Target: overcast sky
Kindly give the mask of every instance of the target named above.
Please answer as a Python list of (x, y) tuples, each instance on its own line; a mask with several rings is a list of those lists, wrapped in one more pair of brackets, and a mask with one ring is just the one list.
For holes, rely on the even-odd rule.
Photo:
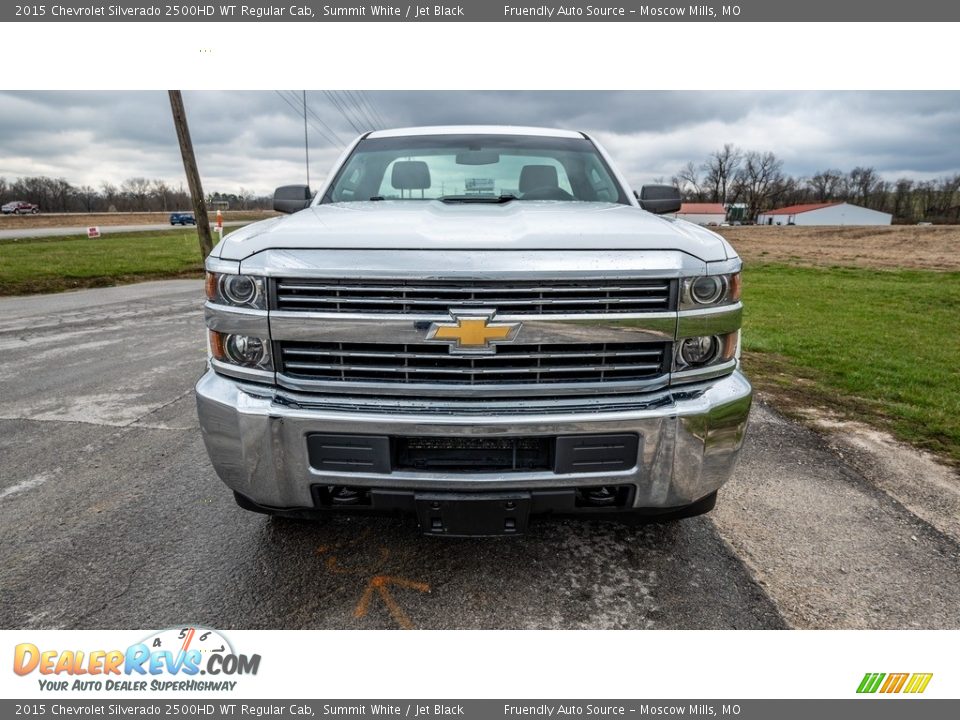
[[(366, 131), (370, 123), (352, 103), (386, 126), (483, 123), (552, 126), (588, 131), (601, 140), (635, 186), (659, 177), (670, 179), (689, 159), (701, 163), (711, 151), (730, 141), (746, 149), (771, 150), (784, 160), (786, 172), (803, 176), (828, 167), (848, 170), (856, 165), (873, 166), (888, 180), (904, 176), (923, 179), (960, 172), (960, 92), (627, 92), (387, 91), (335, 95), (341, 109), (322, 91), (307, 92), (308, 107), (315, 113), (309, 131), (312, 185), (324, 176), (346, 142), (358, 134), (349, 119)], [(0, 177), (32, 175), (63, 177), (73, 184), (99, 186), (104, 180), (117, 184), (130, 177), (162, 178), (175, 185), (185, 182), (166, 92), (63, 92), (0, 92)], [(278, 185), (303, 181), (303, 120), (275, 91), (241, 92), (184, 92), (186, 106), (205, 191), (237, 192), (241, 187), (265, 195)]]

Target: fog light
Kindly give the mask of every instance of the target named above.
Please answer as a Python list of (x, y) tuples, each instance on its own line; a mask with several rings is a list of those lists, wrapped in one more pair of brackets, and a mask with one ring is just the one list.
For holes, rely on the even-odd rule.
[(226, 335), (223, 344), (224, 355), (229, 362), (239, 365), (248, 366), (257, 366), (262, 364), (266, 357), (266, 345), (262, 339), (240, 335)]
[(692, 299), (699, 304), (711, 304), (717, 301), (721, 296), (724, 290), (724, 284), (722, 279), (718, 276), (704, 276), (694, 279), (690, 286), (690, 291)]
[(682, 361), (689, 366), (696, 366), (708, 364), (713, 361), (716, 357), (720, 348), (720, 342), (718, 338), (713, 335), (683, 339), (680, 349), (680, 356)]

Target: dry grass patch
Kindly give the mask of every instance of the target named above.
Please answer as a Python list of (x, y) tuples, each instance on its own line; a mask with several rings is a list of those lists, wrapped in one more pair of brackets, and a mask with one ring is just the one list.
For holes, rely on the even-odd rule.
[(790, 226), (743, 226), (716, 228), (734, 247), (746, 263), (783, 263), (806, 266), (841, 266), (886, 269), (916, 269), (950, 271), (960, 270), (960, 226), (948, 226), (812, 227)]

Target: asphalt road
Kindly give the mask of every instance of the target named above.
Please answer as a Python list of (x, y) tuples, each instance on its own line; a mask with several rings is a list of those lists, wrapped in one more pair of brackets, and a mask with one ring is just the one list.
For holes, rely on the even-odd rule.
[[(55, 237), (75, 235), (87, 235), (88, 226), (79, 227), (71, 226), (69, 227), (28, 227), (12, 229), (0, 229), (0, 240), (9, 239), (22, 239), (48, 237)], [(145, 231), (162, 231), (192, 226), (172, 226), (168, 223), (160, 223), (156, 224), (113, 225), (105, 226), (99, 226), (101, 235), (120, 233), (127, 233)], [(224, 221), (224, 227), (229, 227), (247, 224), (250, 221)]]
[(879, 472), (890, 485), (891, 474), (843, 449), (836, 436), (817, 434), (758, 404), (738, 475), (721, 494), (719, 507), (710, 515), (666, 525), (630, 527), (615, 523), (563, 521), (536, 524), (524, 538), (453, 540), (425, 537), (394, 520), (342, 518), (323, 524), (272, 519), (240, 510), (207, 461), (197, 424), (192, 388), (204, 365), (204, 338), (199, 281), (171, 281), (0, 301), (0, 628), (160, 628), (192, 622), (218, 628), (611, 628), (960, 627), (960, 552), (951, 515), (957, 487), (944, 487), (927, 501), (917, 485), (909, 499), (871, 476)]

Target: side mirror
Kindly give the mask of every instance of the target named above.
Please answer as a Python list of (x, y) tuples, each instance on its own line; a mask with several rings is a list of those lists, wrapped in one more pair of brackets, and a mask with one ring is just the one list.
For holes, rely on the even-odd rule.
[(273, 202), (273, 210), (283, 213), (294, 213), (309, 206), (312, 199), (312, 195), (309, 186), (305, 185), (289, 185), (276, 188), (274, 193)]
[(643, 209), (655, 214), (677, 213), (681, 208), (682, 199), (679, 188), (668, 185), (644, 185), (636, 196)]

